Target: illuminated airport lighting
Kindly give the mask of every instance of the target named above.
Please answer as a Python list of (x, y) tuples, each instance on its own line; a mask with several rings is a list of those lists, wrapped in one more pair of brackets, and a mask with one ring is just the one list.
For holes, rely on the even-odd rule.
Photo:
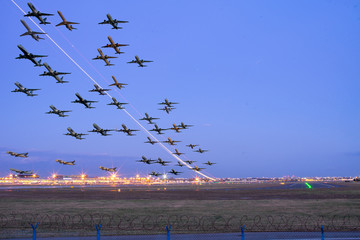
[(305, 182), (305, 184), (310, 190), (312, 187), (309, 183)]

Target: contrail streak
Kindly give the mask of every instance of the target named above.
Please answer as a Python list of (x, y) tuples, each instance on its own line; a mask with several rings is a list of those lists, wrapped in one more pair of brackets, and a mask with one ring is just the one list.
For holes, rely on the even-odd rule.
[[(144, 127), (143, 127), (141, 123), (130, 114), (126, 109), (122, 109), (129, 117), (135, 121), (142, 130), (154, 139), (159, 142), (160, 146), (166, 151), (173, 157), (180, 162), (190, 169), (203, 176), (209, 179), (214, 180), (216, 179), (210, 177), (199, 171), (196, 171), (189, 165), (177, 156), (175, 155), (165, 146), (154, 136)], [(96, 82), (80, 65), (63, 50), (46, 32), (30, 17), (28, 17), (33, 23), (35, 25), (59, 48), (81, 71), (92, 81), (100, 87), (102, 86)], [(11, 0), (18, 9), (25, 15), (27, 13), (13, 0)], [(106, 94), (109, 98), (113, 98), (112, 97), (107, 91)]]

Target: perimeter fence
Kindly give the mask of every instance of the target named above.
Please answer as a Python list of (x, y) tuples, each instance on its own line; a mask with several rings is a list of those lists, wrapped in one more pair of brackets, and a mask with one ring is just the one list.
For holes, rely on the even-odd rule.
[(101, 226), (101, 235), (145, 235), (164, 234), (165, 226), (172, 226), (171, 231), (172, 234), (223, 233), (233, 233), (240, 232), (243, 227), (246, 226), (246, 232), (319, 232), (322, 226), (325, 226), (327, 232), (360, 232), (360, 216), (348, 216), (344, 215), (328, 216), (296, 216), (292, 217), (284, 216), (251, 216), (247, 215), (239, 216), (207, 216), (185, 215), (139, 215), (135, 216), (116, 214), (76, 214), (72, 215), (66, 214), (42, 214), (12, 213), (10, 214), (0, 214), (0, 235), (6, 237), (11, 237), (28, 236), (32, 234), (32, 230), (29, 224), (38, 224), (37, 232), (39, 236), (90, 236), (94, 235), (95, 225)]

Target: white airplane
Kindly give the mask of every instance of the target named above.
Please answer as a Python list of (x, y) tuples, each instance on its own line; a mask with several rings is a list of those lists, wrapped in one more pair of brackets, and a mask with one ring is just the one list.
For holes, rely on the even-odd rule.
[(135, 58), (136, 59), (126, 63), (136, 63), (140, 66), (138, 67), (145, 67), (148, 65), (143, 65), (143, 63), (150, 62), (154, 62), (152, 61), (140, 59), (136, 54)]
[(98, 23), (101, 24), (108, 24), (112, 25), (113, 28), (111, 29), (122, 29), (122, 27), (118, 27), (118, 23), (128, 23), (128, 21), (120, 21), (116, 19), (112, 19), (112, 18), (110, 14), (107, 14), (107, 16), (108, 20), (103, 20), (105, 21)]
[(24, 93), (28, 96), (37, 96), (37, 94), (33, 94), (33, 91), (42, 90), (40, 89), (29, 89), (22, 86), (19, 82), (15, 82), (15, 84), (18, 88), (10, 92), (20, 92)]
[(24, 25), (27, 30), (28, 31), (24, 33), (19, 36), (24, 36), (29, 35), (34, 39), (37, 41), (39, 41), (39, 39), (43, 39), (45, 38), (41, 38), (36, 34), (45, 34), (47, 33), (40, 32), (36, 32), (31, 30), (29, 26), (27, 25), (25, 21), (21, 19), (22, 20), (20, 20), (23, 25)]
[(26, 17), (36, 17), (40, 22), (40, 24), (45, 24), (43, 25), (50, 24), (50, 22), (46, 22), (47, 18), (42, 18), (42, 16), (53, 16), (54, 14), (43, 13), (37, 10), (32, 3), (29, 2), (27, 3), (30, 8), (32, 12), (28, 11), (28, 14), (24, 15)]

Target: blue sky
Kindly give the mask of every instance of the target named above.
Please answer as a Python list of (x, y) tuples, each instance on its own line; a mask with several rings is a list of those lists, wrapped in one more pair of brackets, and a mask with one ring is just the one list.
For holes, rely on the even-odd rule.
[[(360, 104), (359, 58), (360, 26), (359, 1), (192, 1), (108, 1), (104, 4), (97, 1), (79, 1), (70, 3), (37, 0), (32, 2), (39, 11), (56, 14), (47, 18), (53, 25), (41, 26), (70, 56), (104, 88), (112, 82), (112, 75), (129, 86), (119, 92), (114, 90), (108, 92), (119, 100), (129, 102), (127, 109), (138, 120), (144, 112), (160, 118), (157, 122), (160, 127), (167, 128), (182, 121), (196, 126), (181, 133), (168, 132), (165, 136), (182, 141), (177, 148), (186, 155), (183, 159), (197, 160), (200, 167), (207, 160), (218, 163), (204, 170), (207, 175), (216, 177), (285, 176), (358, 176)], [(144, 144), (147, 135), (140, 131), (134, 138), (118, 133), (105, 137), (90, 133), (83, 142), (63, 135), (69, 126), (80, 133), (90, 131), (94, 122), (104, 128), (120, 128), (123, 122), (130, 128), (140, 129), (125, 113), (108, 105), (110, 98), (88, 92), (94, 85), (49, 39), (36, 41), (27, 36), (19, 37), (25, 30), (19, 19), (24, 19), (33, 30), (38, 30), (9, 0), (3, 2), (3, 12), (0, 23), (4, 33), (2, 40), (2, 79), (0, 83), (2, 114), (0, 122), (3, 127), (0, 140), (0, 176), (8, 175), (9, 168), (34, 169), (44, 178), (54, 172), (61, 174), (74, 174), (85, 172), (92, 176), (104, 175), (99, 166), (120, 168), (119, 175), (127, 177), (137, 174), (144, 175), (152, 171), (167, 172), (173, 167), (146, 166), (135, 162), (143, 155), (153, 158), (160, 157), (175, 164), (176, 160), (160, 147)], [(22, 44), (30, 53), (50, 55), (44, 59), (54, 70), (73, 73), (63, 78), (71, 83), (60, 85), (52, 77), (39, 77), (45, 67), (34, 67), (30, 61), (14, 59), (20, 53), (16, 44)], [(131, 45), (120, 49), (126, 53), (112, 60), (115, 66), (105, 67), (103, 62), (90, 60), (98, 54), (96, 49), (106, 44), (108, 34), (117, 42)], [(28, 88), (42, 88), (37, 97), (31, 98), (19, 93), (12, 93), (16, 80)], [(130, 21), (120, 30), (112, 30), (110, 26), (97, 24), (105, 19), (108, 12), (116, 19)], [(56, 10), (61, 11), (68, 21), (79, 22), (78, 29), (70, 32), (64, 27), (53, 27), (61, 21)], [(97, 109), (87, 109), (74, 103), (76, 91), (87, 99), (100, 101), (94, 105)], [(170, 115), (158, 110), (158, 105), (165, 98), (180, 103)], [(51, 103), (60, 109), (73, 110), (67, 119), (45, 114)], [(136, 56), (153, 62), (143, 69), (128, 63)], [(29, 159), (14, 158), (6, 154), (8, 150), (18, 152), (29, 152)], [(202, 154), (192, 152), (185, 144), (198, 144), (209, 152)], [(76, 160), (77, 166), (60, 166), (54, 159), (69, 161)], [(196, 176), (191, 170), (176, 168), (185, 177)], [(19, 6), (28, 12), (27, 1), (18, 1)], [(103, 49), (104, 54), (115, 55), (111, 49)], [(149, 124), (143, 123), (150, 130)]]

